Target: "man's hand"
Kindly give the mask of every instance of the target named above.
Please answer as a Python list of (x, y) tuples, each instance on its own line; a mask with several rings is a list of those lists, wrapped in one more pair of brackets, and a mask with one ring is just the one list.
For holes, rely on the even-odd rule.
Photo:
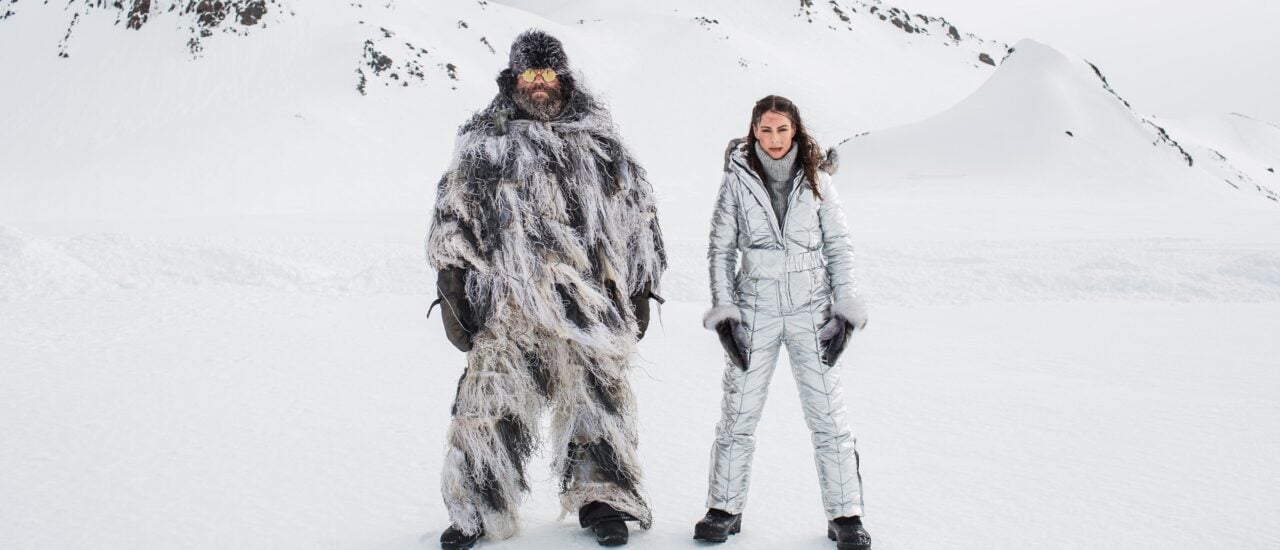
[(481, 328), (475, 318), (471, 306), (466, 297), (465, 287), (466, 283), (466, 270), (459, 268), (447, 268), (439, 271), (437, 282), (438, 300), (442, 305), (442, 318), (447, 337), (456, 348), (465, 353), (473, 348), (472, 336)]
[(666, 302), (661, 297), (652, 292), (652, 282), (647, 282), (640, 292), (630, 297), (630, 300), (637, 323), (638, 331), (637, 340), (642, 339), (646, 333), (650, 318), (650, 306), (649, 301), (651, 298), (659, 302), (660, 304)]

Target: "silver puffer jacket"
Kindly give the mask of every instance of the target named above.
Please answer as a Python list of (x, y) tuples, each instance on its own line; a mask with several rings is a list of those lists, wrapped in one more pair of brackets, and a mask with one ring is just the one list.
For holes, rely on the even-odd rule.
[[(829, 175), (836, 167), (834, 151), (830, 151), (819, 173), (818, 189), (824, 200), (815, 198), (799, 172), (789, 197), (785, 220), (777, 220), (764, 185), (747, 163), (744, 140), (733, 140), (730, 144), (724, 176), (713, 215), (708, 255), (713, 307), (755, 302), (753, 280), (766, 279), (783, 281), (783, 308), (790, 309), (828, 301), (853, 301), (857, 298), (853, 261), (853, 249), (838, 197)], [(741, 269), (736, 269), (739, 251), (741, 255)]]
[(837, 192), (829, 179), (835, 165), (835, 151), (829, 151), (817, 184), (821, 199), (814, 196), (800, 171), (789, 195), (785, 220), (777, 220), (764, 183), (748, 165), (745, 144), (735, 139), (728, 150), (724, 175), (713, 214), (708, 253), (713, 306), (703, 320), (709, 330), (728, 318), (741, 322), (747, 366), (744, 371), (726, 360), (722, 414), (712, 452), (707, 506), (741, 514), (745, 506), (755, 442), (753, 433), (758, 422), (781, 347), (785, 343), (814, 447), (824, 506), (828, 518), (863, 514), (862, 490), (855, 440), (848, 426), (839, 366), (828, 367), (820, 361), (819, 330), (833, 315), (840, 314), (860, 329), (867, 316), (857, 297), (853, 266), (853, 249)]

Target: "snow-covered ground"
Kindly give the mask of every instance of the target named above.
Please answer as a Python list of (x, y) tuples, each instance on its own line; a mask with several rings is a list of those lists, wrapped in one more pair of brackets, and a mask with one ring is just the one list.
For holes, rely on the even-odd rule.
[[(1021, 41), (1005, 60), (1004, 45), (966, 35), (953, 41), (940, 21), (895, 14), (933, 34), (903, 31), (879, 2), (836, 2), (809, 13), (773, 4), (707, 3), (695, 14), (675, 2), (623, 3), (525, 0), (488, 3), (293, 5), (244, 37), (215, 33), (192, 60), (172, 14), (156, 13), (142, 30), (125, 32), (85, 4), (17, 4), (0, 24), (0, 68), (15, 76), (0, 91), (0, 390), (0, 548), (431, 549), (448, 521), (437, 490), (448, 411), (462, 359), (426, 312), (435, 290), (422, 253), (431, 193), (458, 121), (487, 102), (511, 35), (536, 24), (563, 36), (575, 63), (612, 104), (619, 126), (654, 180), (672, 261), (661, 293), (669, 299), (636, 358), (642, 449), (656, 528), (632, 535), (634, 548), (692, 548), (691, 527), (704, 511), (705, 476), (720, 392), (721, 351), (699, 322), (707, 301), (705, 237), (724, 141), (743, 131), (752, 99), (773, 91), (793, 96), (844, 163), (836, 179), (858, 247), (858, 276), (873, 317), (848, 354), (845, 376), (867, 491), (867, 524), (879, 549), (1280, 548), (1280, 477), (1271, 465), (1280, 448), (1280, 187), (1280, 127), (1240, 115), (1169, 121), (1135, 113), (1090, 63), (1037, 41)], [(725, 548), (828, 548), (810, 446), (788, 369), (782, 367), (760, 431), (753, 490), (743, 529)], [(520, 537), (487, 548), (595, 548), (571, 517), (561, 520), (546, 457), (540, 455)], [(403, 83), (371, 72), (366, 96), (354, 89), (366, 38), (403, 70), (416, 58), (429, 72)], [(4, 56), (20, 45), (47, 56)], [(989, 52), (999, 68), (975, 61)]]
[[(437, 320), (422, 317), (431, 296), (408, 287), (386, 292), (269, 284), (277, 270), (243, 268), (240, 282), (198, 282), (7, 302), (0, 310), (2, 370), (0, 409), (6, 444), (0, 448), (0, 537), (8, 548), (429, 548), (448, 521), (437, 495), (443, 436), (461, 356), (444, 339)], [(881, 548), (1268, 548), (1280, 543), (1280, 531), (1270, 519), (1280, 488), (1270, 460), (1280, 449), (1277, 411), (1280, 310), (1273, 301), (1256, 303), (1077, 300), (1036, 285), (1053, 264), (1030, 262), (1019, 302), (877, 304), (870, 329), (854, 342), (844, 374), (859, 441), (868, 501), (868, 524)], [(702, 303), (672, 302), (662, 309), (662, 324), (644, 342), (635, 378), (641, 407), (642, 451), (657, 517), (654, 531), (634, 535), (632, 547), (692, 548), (691, 526), (703, 511), (707, 456), (718, 408), (720, 353), (715, 340), (698, 326)], [(777, 375), (759, 436), (755, 481), (744, 532), (731, 542), (737, 548), (828, 548), (809, 445), (792, 382)], [(522, 535), (493, 548), (590, 548), (596, 545), (571, 519), (559, 521), (552, 473), (538, 458)], [(415, 243), (367, 242), (410, 256)], [(926, 295), (940, 291), (922, 280)]]
[[(1, 325), (0, 413), (7, 441), (0, 449), (0, 536), (10, 548), (431, 548), (448, 521), (437, 494), (444, 431), (461, 357), (445, 340), (436, 318), (424, 318), (432, 278), (421, 262), (421, 213), (361, 220), (289, 218), (187, 221), (145, 227), (36, 226), (0, 234)], [(1280, 531), (1267, 512), (1280, 503), (1280, 484), (1269, 459), (1279, 451), (1280, 242), (1097, 239), (1073, 240), (862, 241), (861, 281), (875, 303), (870, 328), (855, 341), (844, 375), (860, 445), (870, 527), (880, 548), (1265, 548), (1280, 544)], [(698, 326), (705, 299), (685, 282), (700, 278), (696, 241), (678, 239), (669, 302), (642, 347), (635, 376), (642, 418), (642, 451), (656, 516), (655, 530), (633, 536), (633, 547), (692, 548), (691, 525), (703, 511), (707, 459), (719, 397), (720, 351), (712, 335)], [(731, 542), (738, 548), (828, 548), (808, 441), (790, 376), (779, 374), (759, 437), (757, 471), (744, 531)], [(540, 457), (521, 536), (493, 548), (595, 547), (571, 518), (560, 522), (552, 474)]]

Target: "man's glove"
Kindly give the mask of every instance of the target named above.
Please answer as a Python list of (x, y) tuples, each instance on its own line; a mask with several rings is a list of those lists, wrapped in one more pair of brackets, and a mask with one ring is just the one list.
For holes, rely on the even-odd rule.
[(433, 308), (437, 303), (442, 303), (442, 318), (448, 339), (459, 351), (468, 352), (473, 347), (472, 337), (480, 328), (471, 306), (466, 297), (466, 270), (459, 268), (445, 268), (438, 272), (437, 284), (438, 298), (432, 305)]
[(641, 291), (630, 297), (630, 302), (637, 322), (638, 330), (637, 340), (642, 339), (646, 333), (650, 318), (650, 307), (649, 302), (650, 298), (655, 299), (659, 304), (666, 303), (663, 298), (652, 292), (652, 282), (646, 282)]
[(735, 319), (730, 319), (719, 322), (715, 327), (720, 341), (732, 364), (745, 371), (748, 366), (749, 349), (746, 347), (749, 337), (745, 328), (741, 322)]

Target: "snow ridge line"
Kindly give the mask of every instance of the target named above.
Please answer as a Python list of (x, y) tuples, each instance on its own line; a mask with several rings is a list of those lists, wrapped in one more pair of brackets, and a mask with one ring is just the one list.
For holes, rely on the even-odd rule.
[[(872, 304), (913, 304), (1079, 302), (1118, 301), (1172, 303), (1231, 302), (1280, 302), (1280, 244), (1238, 244), (1227, 246), (1187, 239), (1120, 239), (1107, 241), (919, 243), (910, 245), (864, 244), (859, 251), (860, 286)], [(334, 295), (434, 295), (434, 274), (427, 266), (418, 243), (298, 237), (244, 240), (144, 240), (108, 233), (88, 234), (56, 239), (33, 237), (14, 228), (0, 226), (0, 301), (22, 301), (120, 292), (235, 287), (277, 292)], [(704, 243), (691, 241), (670, 241), (671, 267), (664, 279), (664, 296), (677, 301), (709, 303)]]

